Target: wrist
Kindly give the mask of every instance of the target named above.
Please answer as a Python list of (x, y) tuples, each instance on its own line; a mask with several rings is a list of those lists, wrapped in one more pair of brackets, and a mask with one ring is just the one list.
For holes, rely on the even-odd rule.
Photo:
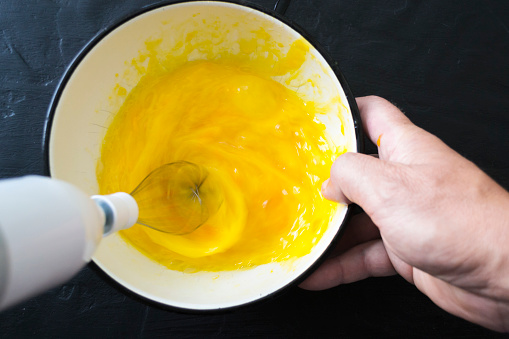
[(509, 303), (509, 194), (501, 188), (501, 192), (495, 195), (492, 200), (493, 222), (486, 224), (486, 228), (489, 228), (492, 232), (492, 244), (486, 244), (490, 250), (494, 262), (493, 269), (491, 272), (493, 276), (490, 280), (490, 289), (496, 299)]
[(476, 196), (477, 206), (471, 206), (479, 212), (473, 212), (478, 216), (470, 221), (472, 229), (478, 229), (473, 234), (478, 236), (472, 240), (472, 244), (477, 243), (476, 246), (480, 255), (478, 261), (480, 276), (484, 281), (485, 290), (480, 293), (495, 300), (502, 301), (509, 303), (509, 193), (485, 174), (483, 173), (484, 178), (476, 183), (478, 187)]

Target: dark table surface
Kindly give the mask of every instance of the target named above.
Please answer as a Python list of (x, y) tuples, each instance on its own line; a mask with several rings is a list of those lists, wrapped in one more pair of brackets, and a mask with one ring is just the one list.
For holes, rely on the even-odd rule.
[[(477, 164), (505, 188), (509, 188), (509, 1), (453, 1), (363, 0), (351, 1), (329, 0), (292, 0), (285, 15), (322, 44), (339, 63), (355, 96), (376, 94), (393, 101), (417, 124), (437, 135), (454, 149)], [(413, 286), (399, 277), (370, 279), (320, 292), (307, 292), (294, 287), (276, 299), (232, 312), (207, 315), (180, 314), (153, 305), (131, 295), (90, 264), (68, 283), (0, 314), (0, 337), (159, 337), (410, 337), (492, 337), (500, 335), (445, 313)], [(42, 142), (49, 103), (63, 73), (80, 49), (103, 28), (157, 1), (149, 0), (106, 1), (100, 0), (35, 0), (31, 1), (1, 0), (0, 8), (0, 178), (46, 173)], [(274, 8), (276, 0), (260, 0), (252, 2), (269, 9)], [(375, 150), (368, 144), (368, 152)]]

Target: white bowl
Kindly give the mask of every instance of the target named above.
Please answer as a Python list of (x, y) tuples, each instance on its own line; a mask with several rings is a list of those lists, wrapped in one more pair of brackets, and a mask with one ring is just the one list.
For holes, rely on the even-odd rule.
[[(78, 56), (66, 73), (53, 100), (47, 132), (46, 145), (51, 176), (74, 184), (89, 194), (97, 194), (96, 167), (106, 129), (112, 119), (112, 114), (123, 98), (110, 98), (113, 89), (118, 82), (118, 74), (125, 75), (122, 85), (128, 90), (135, 86), (140, 77), (136, 72), (130, 72), (130, 61), (137, 57), (144, 48), (146, 39), (163, 37), (163, 44), (175, 44), (181, 36), (178, 32), (194, 21), (192, 16), (200, 12), (200, 18), (219, 19), (224, 27), (228, 27), (240, 34), (263, 27), (285, 49), (295, 40), (307, 35), (274, 13), (268, 14), (262, 10), (232, 3), (207, 1), (155, 6), (121, 22), (100, 33)], [(264, 298), (302, 280), (320, 261), (339, 233), (347, 215), (347, 207), (339, 209), (320, 241), (314, 246), (310, 254), (297, 259), (263, 265), (249, 269), (233, 271), (186, 273), (171, 270), (149, 259), (127, 243), (118, 235), (109, 236), (103, 240), (93, 259), (96, 264), (117, 282), (138, 295), (155, 302), (187, 310), (215, 310), (244, 305)], [(310, 58), (306, 62), (302, 73), (313, 79), (317, 88), (303, 86), (301, 91), (311, 99), (325, 101), (338, 94), (343, 104), (340, 120), (335, 110), (322, 117), (332, 138), (336, 138), (335, 142), (346, 145), (347, 149), (354, 152), (360, 147), (357, 108), (344, 80), (336, 66), (317, 44), (312, 44)], [(235, 46), (235, 34), (229, 34), (224, 43)], [(342, 126), (345, 132), (345, 136), (338, 136)]]

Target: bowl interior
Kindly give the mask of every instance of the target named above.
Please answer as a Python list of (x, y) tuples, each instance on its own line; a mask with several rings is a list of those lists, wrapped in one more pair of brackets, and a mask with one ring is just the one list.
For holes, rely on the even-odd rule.
[[(117, 26), (104, 36), (97, 39), (83, 51), (68, 72), (53, 103), (53, 118), (49, 143), (49, 164), (51, 176), (74, 184), (89, 194), (97, 194), (96, 168), (106, 130), (126, 96), (116, 95), (119, 84), (129, 92), (144, 73), (133, 67), (132, 61), (147, 51), (147, 41), (161, 41), (161, 50), (169, 50), (183, 43), (190, 32), (197, 31), (200, 39), (213, 39), (218, 36), (222, 37), (217, 43), (218, 49), (239, 54), (238, 39), (252, 37), (253, 32), (263, 29), (285, 54), (293, 41), (302, 38), (298, 32), (280, 21), (258, 10), (236, 4), (217, 2), (190, 2), (170, 5), (153, 9)], [(111, 235), (103, 240), (93, 259), (99, 267), (120, 284), (141, 296), (160, 303), (185, 309), (202, 310), (212, 310), (242, 305), (265, 297), (292, 283), (315, 263), (328, 247), (336, 235), (345, 217), (346, 207), (340, 207), (325, 233), (309, 254), (301, 258), (237, 271), (184, 273), (171, 270), (149, 259), (128, 244), (119, 235)], [(336, 143), (355, 153), (357, 146), (354, 124), (349, 104), (344, 91), (334, 72), (320, 53), (310, 45), (310, 49), (299, 76), (294, 79), (282, 77), (276, 79), (291, 88), (298, 88), (304, 97), (328, 104), (329, 111), (317, 117), (326, 124), (328, 136)], [(189, 61), (211, 57), (198, 52), (190, 55)], [(212, 29), (204, 23), (219, 22)], [(168, 56), (151, 54), (148, 59)]]

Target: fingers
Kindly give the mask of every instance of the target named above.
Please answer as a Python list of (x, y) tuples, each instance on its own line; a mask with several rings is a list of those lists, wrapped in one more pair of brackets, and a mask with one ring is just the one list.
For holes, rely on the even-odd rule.
[(385, 99), (375, 96), (369, 96), (365, 97), (360, 97), (356, 99), (359, 108), (364, 130), (371, 141), (376, 144), (381, 144), (384, 137), (393, 135), (397, 129), (413, 125), (407, 117), (395, 106)]
[(336, 256), (341, 254), (354, 247), (359, 244), (377, 239), (380, 239), (380, 234), (379, 230), (373, 223), (367, 214), (364, 213), (353, 216), (346, 226), (346, 230), (340, 239), (337, 245), (332, 254), (332, 256)]
[(379, 277), (393, 275), (396, 273), (390, 261), (384, 246), (381, 240), (375, 240), (358, 245), (341, 255), (327, 260), (312, 275), (299, 285), (301, 288), (311, 290), (320, 290), (330, 288), (339, 285), (358, 281), (370, 277)]
[[(349, 204), (353, 202), (347, 197), (344, 194), (340, 187), (333, 180), (332, 182), (330, 178), (325, 181), (324, 182), (321, 187), (321, 192), (324, 198), (325, 198), (329, 200), (341, 203)], [(332, 175), (332, 170), (331, 173)]]
[(348, 204), (355, 202), (362, 206), (364, 206), (356, 198), (349, 194), (353, 187), (349, 187), (364, 183), (363, 178), (369, 178), (373, 171), (371, 170), (376, 164), (372, 161), (366, 155), (353, 153), (345, 153), (338, 158), (333, 164), (331, 168), (331, 176), (322, 185), (322, 195), (329, 200)]
[(435, 150), (444, 151), (449, 148), (436, 137), (413, 124), (398, 108), (386, 100), (382, 98), (374, 96), (367, 97), (361, 97), (356, 99), (360, 112), (364, 131), (372, 142), (377, 144), (380, 157), (383, 160), (410, 164), (421, 163), (423, 159), (424, 153), (428, 153), (430, 149)]
[[(380, 239), (380, 234), (378, 229), (371, 220), (365, 213), (353, 216), (346, 229), (337, 246), (332, 254), (332, 258), (339, 256), (347, 252), (351, 249), (362, 244), (372, 242), (375, 240)], [(327, 288), (325, 282), (326, 279), (322, 276), (325, 273), (315, 273), (318, 275), (309, 278), (301, 286), (302, 288), (313, 289), (318, 289)], [(324, 263), (324, 265), (335, 262), (329, 260)], [(317, 272), (323, 269), (320, 268)]]
[(401, 170), (398, 166), (364, 154), (354, 153), (345, 153), (338, 158), (334, 163), (331, 169), (331, 177), (322, 186), (322, 194), (326, 199), (347, 204), (353, 202), (358, 204), (363, 207), (368, 214), (384, 203), (386, 198), (390, 194), (389, 190), (397, 189), (398, 185), (391, 185), (392, 179), (398, 179), (398, 175)]
[[(345, 203), (355, 202), (364, 208), (372, 210), (384, 202), (379, 197), (385, 193), (381, 190), (391, 177), (395, 179), (394, 171), (398, 168), (390, 160), (401, 163), (415, 156), (413, 138), (418, 134), (422, 134), (422, 130), (412, 124), (400, 110), (386, 100), (375, 96), (356, 98), (360, 111), (364, 129), (370, 139), (379, 146), (379, 154), (384, 161), (363, 154), (347, 153), (339, 157), (332, 166), (330, 179), (324, 182), (322, 186), (322, 195), (329, 200)], [(369, 208), (366, 204), (371, 200), (374, 205)]]

